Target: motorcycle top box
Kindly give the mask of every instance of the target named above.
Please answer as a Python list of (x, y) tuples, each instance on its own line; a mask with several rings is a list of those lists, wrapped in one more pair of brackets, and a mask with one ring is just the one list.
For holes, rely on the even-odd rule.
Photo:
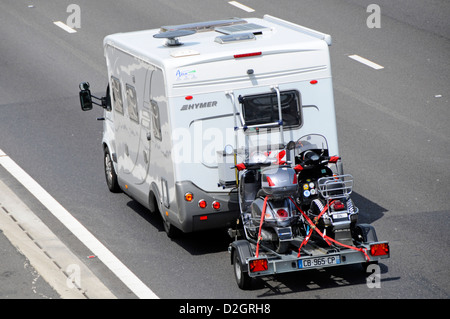
[(265, 193), (274, 197), (281, 196), (286, 197), (286, 194), (295, 194), (297, 191), (297, 178), (296, 173), (294, 169), (290, 167), (281, 165), (274, 165), (272, 166), (266, 167), (261, 170), (262, 180), (262, 188)]

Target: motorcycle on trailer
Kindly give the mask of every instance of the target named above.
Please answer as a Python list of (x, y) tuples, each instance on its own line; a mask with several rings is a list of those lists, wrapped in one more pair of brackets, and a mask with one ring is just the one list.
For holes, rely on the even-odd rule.
[[(297, 175), (295, 171), (283, 158), (286, 157), (286, 150), (278, 150), (263, 153), (257, 151), (251, 154), (248, 162), (237, 165), (237, 169), (241, 172), (239, 182), (238, 196), (241, 212), (241, 217), (244, 228), (244, 232), (247, 237), (254, 240), (260, 240), (272, 248), (276, 253), (285, 253), (288, 249), (290, 243), (293, 239), (296, 232), (295, 227), (298, 221), (295, 205), (289, 199), (297, 194)], [(293, 142), (289, 145), (293, 146)]]
[(301, 138), (296, 142), (289, 142), (286, 148), (275, 152), (276, 156), (266, 153), (252, 153), (247, 162), (236, 165), (239, 172), (238, 190), (241, 215), (241, 229), (234, 231), (235, 239), (229, 246), (235, 276), (238, 286), (242, 289), (249, 289), (252, 278), (280, 273), (358, 263), (365, 265), (389, 257), (389, 243), (378, 241), (375, 230), (371, 225), (357, 224), (358, 210), (350, 197), (353, 186), (353, 177), (348, 174), (338, 174), (338, 165), (339, 157), (329, 155), (326, 138), (314, 133)]

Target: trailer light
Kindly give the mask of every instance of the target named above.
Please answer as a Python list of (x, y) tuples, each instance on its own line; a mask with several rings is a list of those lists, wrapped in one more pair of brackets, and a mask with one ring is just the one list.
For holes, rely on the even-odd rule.
[(266, 259), (254, 259), (249, 261), (250, 272), (256, 272), (267, 271), (268, 269), (268, 260)]
[(199, 219), (202, 221), (204, 221), (208, 219), (208, 216), (206, 215), (202, 216), (201, 215)]
[(235, 59), (240, 58), (250, 57), (254, 56), (258, 56), (262, 55), (262, 52), (253, 52), (251, 53), (238, 54), (234, 55), (234, 57)]
[(389, 244), (387, 243), (377, 243), (379, 244), (374, 244), (370, 245), (370, 252), (372, 256), (378, 256), (389, 255)]
[(311, 84), (313, 85), (318, 83), (318, 81), (316, 80), (311, 80), (310, 83)]
[(212, 207), (216, 210), (220, 209), (220, 202), (216, 201), (215, 200), (212, 204)]
[(186, 201), (191, 202), (193, 199), (194, 198), (192, 193), (188, 192), (186, 193), (185, 193), (184, 197)]
[(198, 206), (203, 209), (204, 208), (206, 208), (207, 204), (208, 203), (204, 200), (202, 199), (198, 202)]

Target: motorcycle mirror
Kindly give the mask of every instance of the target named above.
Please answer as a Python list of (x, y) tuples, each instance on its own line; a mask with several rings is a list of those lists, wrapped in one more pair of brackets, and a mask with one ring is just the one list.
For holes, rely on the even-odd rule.
[(296, 143), (294, 141), (290, 141), (290, 143), (289, 141), (286, 147), (288, 150), (293, 150), (295, 147)]

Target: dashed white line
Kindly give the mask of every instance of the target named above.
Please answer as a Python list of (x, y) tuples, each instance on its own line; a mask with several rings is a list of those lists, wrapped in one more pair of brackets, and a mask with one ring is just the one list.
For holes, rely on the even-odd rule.
[(56, 21), (52, 23), (54, 23), (54, 24), (65, 31), (69, 33), (75, 33), (78, 32), (74, 29), (70, 27), (64, 23), (60, 21)]
[(377, 70), (381, 69), (385, 68), (384, 67), (376, 63), (369, 60), (358, 55), (349, 55), (348, 57), (352, 59), (368, 66), (372, 68)]
[(89, 249), (139, 298), (146, 299), (158, 299), (158, 296), (148, 287), (108, 249), (87, 229), (74, 217), (25, 171), (18, 165), (5, 153), (0, 148), (0, 164), (40, 201), (49, 211)]
[(247, 12), (254, 12), (255, 10), (251, 8), (236, 1), (231, 1), (227, 2), (231, 5), (232, 5)]

